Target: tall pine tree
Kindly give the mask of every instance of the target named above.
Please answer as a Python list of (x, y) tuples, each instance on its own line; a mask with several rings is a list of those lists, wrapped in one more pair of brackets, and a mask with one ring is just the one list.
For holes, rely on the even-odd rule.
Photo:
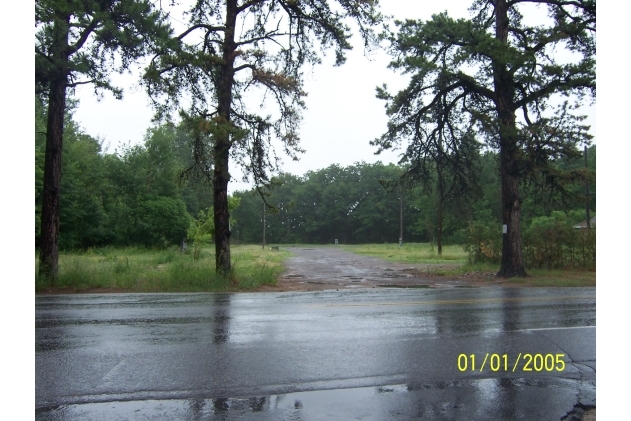
[[(412, 146), (422, 141), (454, 113), (460, 114), (474, 124), (485, 137), (487, 145), (499, 151), (502, 198), (502, 215), (504, 227), (501, 267), (497, 275), (503, 277), (526, 276), (522, 254), (520, 215), (522, 201), (519, 187), (524, 178), (550, 170), (550, 160), (578, 153), (577, 144), (589, 142), (588, 127), (581, 123), (584, 118), (576, 112), (586, 97), (595, 98), (595, 53), (596, 7), (594, 0), (476, 0), (471, 7), (473, 18), (454, 20), (445, 13), (434, 16), (427, 22), (409, 20), (397, 23), (399, 33), (389, 35), (392, 68), (412, 75), (407, 88), (392, 97), (385, 87), (378, 89), (378, 96), (388, 101), (389, 127), (385, 135), (372, 143), (385, 150), (409, 141)], [(548, 21), (537, 25), (526, 24), (522, 11), (536, 6), (547, 9)], [(444, 118), (426, 118), (439, 112)]]
[[(376, 1), (339, 0), (334, 2), (315, 0), (198, 0), (188, 12), (188, 27), (174, 39), (173, 44), (155, 57), (145, 76), (148, 91), (154, 100), (159, 115), (165, 116), (178, 108), (196, 136), (192, 146), (199, 170), (213, 180), (216, 269), (219, 274), (230, 274), (230, 233), (228, 205), (229, 160), (232, 156), (259, 187), (269, 183), (269, 172), (278, 168), (274, 144), (295, 160), (300, 152), (298, 128), (304, 106), (301, 66), (320, 62), (317, 46), (323, 49), (334, 48), (337, 64), (344, 63), (344, 51), (350, 49), (351, 31), (346, 19), (354, 19), (366, 41), (371, 37), (371, 27), (380, 20)], [(268, 105), (276, 110), (276, 116), (263, 115), (249, 107), (246, 98), (251, 92), (258, 93), (263, 99), (270, 98)]]

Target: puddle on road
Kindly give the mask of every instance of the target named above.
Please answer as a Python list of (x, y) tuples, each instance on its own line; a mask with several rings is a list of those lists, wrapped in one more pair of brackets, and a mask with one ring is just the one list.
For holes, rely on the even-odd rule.
[(372, 420), (418, 419), (420, 414), (427, 420), (441, 420), (446, 419), (484, 421), (491, 419), (561, 419), (577, 402), (577, 395), (581, 396), (578, 404), (595, 407), (595, 385), (568, 379), (545, 378), (513, 379), (499, 378), (461, 380), (402, 384), (293, 392), (254, 396), (213, 398), (203, 394), (197, 397), (178, 399), (161, 398), (144, 400), (99, 402), (35, 408), (35, 418), (39, 421), (77, 421), (86, 419), (103, 421), (126, 420), (217, 420), (233, 421), (246, 419), (271, 420), (359, 419)]
[[(345, 413), (344, 403), (365, 399), (369, 400), (384, 394), (408, 392), (409, 387), (405, 385), (393, 385), (389, 386), (323, 390), (240, 398), (218, 398), (176, 399), (106, 402), (64, 405), (36, 409), (36, 420), (77, 421), (87, 419), (97, 419), (105, 421), (126, 419), (131, 420), (177, 419), (184, 420), (208, 420), (220, 416), (225, 420), (240, 420), (244, 414), (265, 413), (278, 415), (274, 419), (303, 419), (300, 417), (294, 418), (297, 414), (310, 415), (317, 414), (323, 406), (340, 405)], [(262, 419), (271, 419), (264, 415)]]

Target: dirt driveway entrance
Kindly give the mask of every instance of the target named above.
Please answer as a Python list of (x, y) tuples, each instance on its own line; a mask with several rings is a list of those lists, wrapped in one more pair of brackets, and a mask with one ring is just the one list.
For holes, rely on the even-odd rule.
[(272, 287), (266, 286), (259, 290), (264, 291), (286, 291), (291, 290), (300, 291), (336, 289), (392, 287), (409, 288), (449, 288), (479, 286), (482, 281), (485, 286), (494, 283), (490, 278), (493, 274), (482, 274), (478, 277), (473, 279), (438, 276), (435, 272), (454, 266), (447, 264), (442, 265), (410, 264), (395, 263), (374, 257), (358, 255), (333, 246), (315, 247), (309, 246), (285, 248), (293, 254), (285, 262), (286, 271), (282, 274), (276, 286)]

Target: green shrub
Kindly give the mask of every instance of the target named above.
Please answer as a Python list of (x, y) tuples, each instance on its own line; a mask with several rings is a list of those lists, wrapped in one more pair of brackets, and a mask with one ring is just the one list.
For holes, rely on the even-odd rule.
[[(596, 257), (596, 229), (577, 229), (572, 227), (584, 217), (583, 211), (572, 211), (568, 212), (554, 211), (549, 216), (535, 217), (528, 226), (522, 226), (522, 249), (524, 261), (526, 268), (565, 269), (579, 268), (586, 269), (595, 269)], [(502, 242), (501, 224), (488, 219), (471, 221), (465, 232), (466, 241), (464, 247), (469, 257), (469, 264), (486, 263), (498, 264), (501, 260)]]
[(173, 244), (179, 244), (186, 235), (191, 218), (186, 209), (185, 203), (180, 199), (157, 196), (151, 196), (139, 202), (138, 207), (128, 215), (120, 216), (130, 223), (124, 229), (125, 233), (122, 235), (127, 243), (154, 247), (165, 248)]
[(580, 211), (563, 212), (559, 211), (553, 211), (550, 216), (534, 218), (529, 226), (523, 232), (523, 250), (526, 267), (553, 269), (570, 268), (583, 268), (590, 269), (595, 268), (596, 242), (595, 228), (589, 229), (577, 229), (572, 227), (584, 217), (584, 213)]
[(468, 260), (470, 264), (481, 263), (499, 263), (501, 257), (502, 241), (502, 237), (501, 224), (490, 220), (482, 221), (470, 221), (465, 233), (466, 242), (463, 247), (468, 254)]

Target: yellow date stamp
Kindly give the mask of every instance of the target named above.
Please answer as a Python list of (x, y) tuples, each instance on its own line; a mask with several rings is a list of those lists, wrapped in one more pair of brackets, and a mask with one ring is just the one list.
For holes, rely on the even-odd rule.
[[(564, 371), (566, 366), (564, 358), (566, 354), (541, 354), (519, 353), (513, 361), (508, 354), (494, 354), (486, 353), (483, 359), (478, 357), (476, 362), (476, 354), (459, 354), (457, 361), (457, 366), (459, 371), (464, 372), (468, 370), (481, 372), (485, 369), (489, 369), (494, 372), (514, 372), (518, 371), (527, 372), (538, 372), (545, 371), (550, 372), (555, 371), (560, 372)], [(478, 363), (482, 359), (482, 364)]]

